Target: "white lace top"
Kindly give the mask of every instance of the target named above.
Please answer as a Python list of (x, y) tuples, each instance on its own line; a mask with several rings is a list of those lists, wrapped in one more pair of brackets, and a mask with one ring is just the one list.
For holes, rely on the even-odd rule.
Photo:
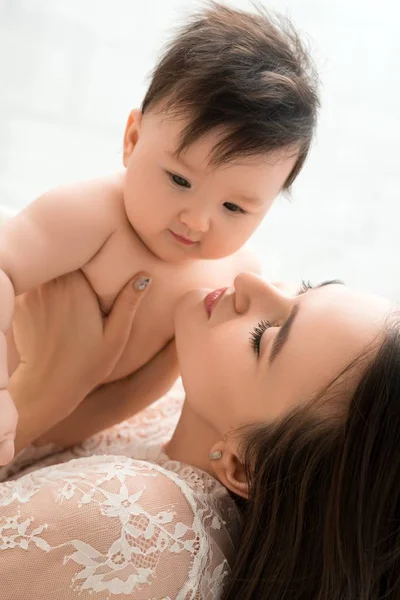
[(135, 417), (92, 438), (68, 451), (61, 452), (54, 448), (27, 449), (9, 467), (1, 469), (0, 498), (0, 600), (100, 600), (126, 598), (138, 600), (210, 600), (219, 598), (232, 559), (239, 516), (233, 501), (224, 487), (208, 474), (184, 464), (169, 460), (161, 449), (171, 436), (178, 419), (183, 399), (182, 388), (178, 385), (165, 397)]

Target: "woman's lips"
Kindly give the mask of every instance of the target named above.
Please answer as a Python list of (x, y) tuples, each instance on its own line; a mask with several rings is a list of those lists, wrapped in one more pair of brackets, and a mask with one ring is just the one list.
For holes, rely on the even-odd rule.
[(228, 288), (224, 287), (226, 288), (221, 288), (213, 291), (211, 292), (205, 297), (204, 302), (205, 308), (209, 316), (210, 316), (216, 305), (219, 299), (221, 298)]
[(196, 241), (193, 241), (189, 239), (179, 235), (170, 230), (169, 230), (173, 237), (179, 242), (185, 245), (193, 245), (197, 243)]

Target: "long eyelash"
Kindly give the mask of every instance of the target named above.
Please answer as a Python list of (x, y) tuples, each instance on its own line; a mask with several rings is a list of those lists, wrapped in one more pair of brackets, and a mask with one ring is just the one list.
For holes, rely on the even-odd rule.
[(309, 281), (303, 280), (297, 294), (298, 295), (305, 293), (309, 290), (314, 288), (313, 284)]
[(251, 346), (254, 350), (259, 357), (261, 338), (263, 334), (267, 329), (271, 327), (271, 323), (269, 321), (262, 319), (254, 328), (250, 334), (249, 341)]

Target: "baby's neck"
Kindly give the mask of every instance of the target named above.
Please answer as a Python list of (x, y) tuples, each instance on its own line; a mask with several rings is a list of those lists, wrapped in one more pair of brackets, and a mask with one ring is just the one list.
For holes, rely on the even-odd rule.
[(208, 454), (213, 445), (219, 441), (220, 437), (217, 432), (196, 413), (191, 408), (186, 399), (183, 406), (181, 417), (172, 438), (165, 448), (165, 450), (170, 459), (182, 462), (198, 468), (214, 476), (215, 476), (210, 466)]

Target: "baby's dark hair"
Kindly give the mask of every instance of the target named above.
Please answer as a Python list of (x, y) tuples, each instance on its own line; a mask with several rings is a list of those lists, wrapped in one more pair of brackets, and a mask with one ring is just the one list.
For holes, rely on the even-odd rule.
[(285, 191), (289, 188), (300, 171), (308, 154), (315, 129), (319, 104), (316, 72), (310, 57), (290, 22), (282, 17), (273, 17), (259, 6), (255, 14), (242, 11), (214, 2), (208, 2), (205, 9), (191, 18), (169, 45), (153, 71), (151, 82), (142, 104), (142, 113), (159, 106), (176, 117), (189, 117), (189, 122), (183, 129), (179, 146), (176, 150), (177, 156), (207, 133), (218, 129), (223, 134), (214, 148), (210, 159), (212, 164), (219, 165), (237, 158), (267, 154), (286, 148), (298, 158), (284, 185)]
[(341, 402), (340, 385), (334, 395), (328, 394), (328, 404), (335, 398), (334, 406), (340, 409), (336, 415), (326, 409), (326, 392), (331, 386), (316, 396), (323, 402), (320, 414), (315, 411), (315, 399), (286, 417), (280, 422), (253, 427), (242, 440), (247, 475), (251, 483), (249, 500), (240, 502), (243, 514), (242, 529), (234, 564), (222, 596), (223, 600), (398, 600), (400, 596), (400, 317), (395, 313), (389, 319), (379, 348), (356, 359), (345, 371), (362, 368), (361, 376), (355, 390)]

